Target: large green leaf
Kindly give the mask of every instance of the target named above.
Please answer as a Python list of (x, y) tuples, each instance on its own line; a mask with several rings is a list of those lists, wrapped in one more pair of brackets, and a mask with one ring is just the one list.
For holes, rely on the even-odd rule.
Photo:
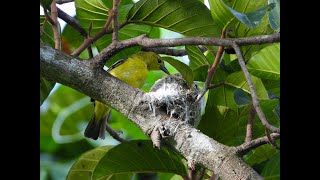
[[(250, 89), (249, 88), (246, 80), (244, 75), (242, 71), (238, 71), (229, 75), (228, 76), (225, 81), (225, 84), (238, 88), (240, 88), (245, 91), (245, 92), (250, 93)], [(257, 94), (257, 97), (261, 99), (269, 99), (267, 92), (261, 80), (258, 78), (252, 75), (251, 74), (251, 78)]]
[(187, 36), (204, 36), (219, 37), (221, 30), (212, 19), (210, 12), (206, 6), (202, 2), (193, 0), (139, 0), (133, 7), (130, 11), (127, 17), (128, 21), (132, 23), (139, 23), (148, 24), (153, 26), (157, 26), (174, 31)]
[(276, 43), (274, 44), (266, 47), (261, 50), (250, 58), (251, 59), (247, 62), (247, 66), (248, 70), (251, 74), (263, 79), (278, 80), (280, 79), (280, 43)]
[(40, 77), (40, 107), (42, 104), (46, 99), (55, 85), (57, 83), (49, 81), (42, 77)]
[[(76, 8), (77, 18), (81, 24), (87, 30), (92, 22), (92, 29), (91, 36), (93, 36), (101, 30), (105, 23), (108, 18), (108, 12), (112, 6), (112, 2), (110, 5), (110, 1), (94, 0), (79, 0), (75, 1)], [(140, 24), (129, 24), (119, 30), (118, 36), (119, 40), (123, 40), (135, 37), (144, 34), (151, 35), (151, 31), (153, 37), (157, 36), (155, 32), (152, 27), (146, 25)], [(108, 60), (107, 63), (108, 66), (112, 65), (117, 60), (128, 57), (128, 56), (137, 52), (142, 48), (138, 47), (130, 47), (132, 48), (127, 48), (121, 51)], [(110, 33), (105, 35), (94, 43), (98, 50), (100, 51), (112, 43), (112, 33)], [(119, 24), (123, 23), (126, 19), (127, 14), (132, 7), (132, 4), (127, 4), (130, 2), (120, 3), (119, 10)]]
[(261, 163), (271, 158), (279, 151), (275, 149), (275, 148), (268, 144), (264, 145), (263, 145), (257, 148), (252, 150), (247, 154), (243, 157), (246, 163), (251, 166)]
[(276, 5), (269, 13), (269, 21), (272, 28), (276, 31), (280, 31), (280, 0), (270, 0), (267, 2), (271, 3), (275, 3)]
[(230, 12), (241, 22), (247, 26), (252, 29), (256, 27), (260, 22), (265, 15), (268, 9), (270, 8), (274, 8), (275, 4), (274, 3), (268, 4), (268, 5), (261, 8), (255, 11), (247, 13), (241, 13), (233, 9), (226, 4), (222, 1), (221, 1)]
[(280, 97), (280, 80), (275, 80), (277, 81), (271, 80), (263, 80), (263, 82), (268, 92), (270, 92), (275, 95), (279, 97)]
[[(224, 28), (226, 26), (231, 27), (230, 34), (235, 37), (247, 37), (252, 36), (269, 34), (273, 33), (273, 31), (269, 24), (268, 15), (263, 17), (261, 21), (258, 26), (253, 29), (251, 29), (239, 21), (235, 17), (224, 4), (226, 4), (236, 11), (244, 14), (252, 12), (258, 10), (258, 9), (268, 5), (267, 0), (262, 0), (258, 1), (252, 0), (232, 0), (228, 1), (218, 0), (209, 0), (210, 8), (213, 19), (220, 27), (220, 28)], [(245, 60), (249, 60), (253, 53), (258, 51), (267, 45), (251, 45), (247, 46), (241, 47)]]
[(175, 67), (178, 72), (180, 72), (180, 73), (187, 82), (189, 85), (189, 87), (193, 87), (194, 81), (193, 77), (193, 73), (191, 69), (187, 65), (180, 61), (171, 57), (162, 57), (162, 59), (170, 64), (174, 67)]
[(108, 147), (99, 147), (86, 153), (79, 158), (72, 168), (67, 178), (69, 180), (78, 179), (76, 180), (87, 179), (108, 179), (120, 175), (125, 179), (131, 179), (131, 175), (134, 173), (143, 172), (154, 172), (173, 173), (182, 175), (186, 175), (186, 168), (181, 160), (181, 156), (165, 147), (163, 147), (159, 150), (154, 148), (150, 140), (136, 140), (134, 141), (124, 142), (112, 148)]
[(278, 152), (274, 157), (267, 162), (261, 174), (265, 179), (272, 180), (276, 180), (280, 179), (280, 153)]

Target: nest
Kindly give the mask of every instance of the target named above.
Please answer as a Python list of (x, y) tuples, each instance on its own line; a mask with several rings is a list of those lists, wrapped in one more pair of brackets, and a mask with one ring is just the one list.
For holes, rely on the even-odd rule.
[(170, 116), (169, 120), (173, 117), (178, 120), (192, 125), (193, 126), (197, 126), (200, 121), (204, 108), (204, 97), (196, 103), (195, 101), (197, 97), (200, 92), (198, 85), (194, 83), (192, 88), (190, 88), (186, 81), (183, 79), (182, 75), (178, 74), (173, 74), (175, 75), (170, 75), (163, 78), (157, 81), (153, 86), (148, 94), (149, 100), (149, 108), (153, 113), (154, 116), (156, 116), (158, 112), (166, 112)]

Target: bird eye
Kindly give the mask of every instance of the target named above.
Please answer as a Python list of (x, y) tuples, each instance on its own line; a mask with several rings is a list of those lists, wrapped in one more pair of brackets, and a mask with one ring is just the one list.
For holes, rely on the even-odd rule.
[(158, 63), (161, 63), (161, 59), (158, 59)]

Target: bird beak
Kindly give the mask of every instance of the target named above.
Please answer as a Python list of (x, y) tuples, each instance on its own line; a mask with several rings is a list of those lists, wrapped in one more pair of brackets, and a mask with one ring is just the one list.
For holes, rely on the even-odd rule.
[(160, 69), (167, 74), (170, 75), (169, 71), (164, 67), (166, 66), (160, 65)]

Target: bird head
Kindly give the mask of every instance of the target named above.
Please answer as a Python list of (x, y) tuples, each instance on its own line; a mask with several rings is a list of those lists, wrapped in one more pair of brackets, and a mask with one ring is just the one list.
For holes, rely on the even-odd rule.
[(138, 55), (146, 62), (148, 70), (161, 70), (166, 73), (170, 75), (169, 71), (165, 68), (164, 62), (159, 55), (153, 52), (144, 52), (142, 51), (137, 54)]

